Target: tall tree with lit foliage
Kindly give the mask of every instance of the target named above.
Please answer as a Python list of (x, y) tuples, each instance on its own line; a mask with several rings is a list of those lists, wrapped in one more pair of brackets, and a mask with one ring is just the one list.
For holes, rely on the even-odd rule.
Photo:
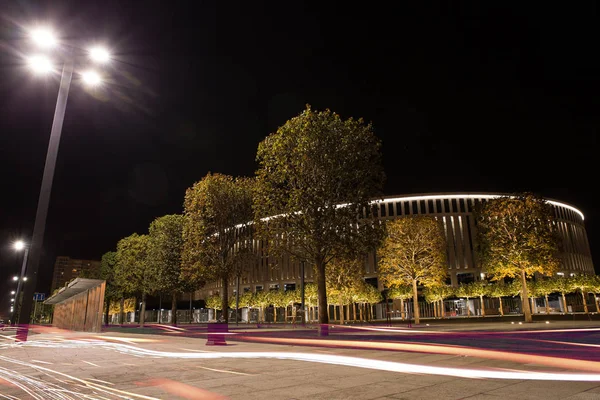
[(115, 259), (115, 280), (125, 293), (136, 294), (141, 297), (141, 306), (139, 322), (143, 327), (145, 320), (146, 296), (152, 293), (155, 287), (154, 280), (154, 276), (148, 267), (147, 259), (148, 241), (148, 236), (135, 233), (120, 240), (117, 244), (117, 249)]
[(201, 282), (194, 282), (181, 276), (181, 256), (183, 244), (183, 223), (184, 219), (183, 215), (175, 214), (171, 215), (167, 215), (157, 218), (150, 224), (149, 231), (149, 238), (147, 258), (148, 265), (154, 276), (155, 292), (171, 294), (172, 301), (171, 304), (172, 324), (176, 324), (177, 304), (177, 298), (178, 294), (191, 291), (201, 286)]
[(439, 286), (444, 284), (447, 275), (446, 254), (446, 242), (441, 223), (432, 217), (415, 216), (417, 217), (406, 217), (387, 222), (387, 236), (378, 252), (379, 256), (379, 275), (386, 286), (391, 287), (410, 285), (413, 289), (414, 318), (416, 324), (420, 323), (420, 316), (417, 287), (419, 283), (427, 287)]
[(270, 257), (274, 260), (286, 254), (300, 261), (306, 261), (315, 267), (318, 291), (319, 323), (327, 324), (326, 266), (335, 256), (356, 257), (377, 247), (382, 237), (382, 226), (374, 217), (372, 198), (381, 196), (384, 179), (380, 150), (380, 142), (374, 134), (372, 126), (361, 119), (343, 119), (331, 110), (315, 111), (308, 106), (301, 114), (291, 119), (259, 144), (257, 155), (259, 167), (256, 173), (257, 181), (255, 200), (255, 222), (258, 236), (266, 241)]
[(236, 178), (226, 175), (208, 173), (203, 179), (196, 183), (186, 191), (184, 206), (182, 267), (182, 278), (195, 282), (220, 280), (222, 284), (220, 292), (225, 322), (227, 322), (228, 298), (228, 289), (231, 279), (239, 274), (244, 265), (253, 257), (251, 224), (253, 215), (252, 210), (252, 194), (253, 178)]
[(479, 231), (479, 250), (483, 268), (497, 280), (507, 277), (520, 279), (523, 302), (523, 310), (525, 322), (532, 322), (532, 316), (527, 293), (527, 277), (531, 277), (536, 273), (551, 276), (555, 273), (559, 265), (558, 250), (558, 238), (551, 205), (541, 198), (529, 193), (512, 196), (505, 196), (493, 199), (483, 204), (477, 212), (477, 219)]

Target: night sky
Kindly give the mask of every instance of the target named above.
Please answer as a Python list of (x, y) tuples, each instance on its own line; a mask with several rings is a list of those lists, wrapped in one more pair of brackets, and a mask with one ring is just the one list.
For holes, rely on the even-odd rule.
[[(382, 3), (266, 2), (169, 1), (117, 2), (0, 0), (0, 183), (0, 307), (8, 306), (9, 278), (19, 270), (21, 257), (12, 250), (11, 241), (31, 236), (58, 86), (58, 77), (35, 77), (24, 64), (23, 57), (32, 50), (24, 29), (38, 22), (50, 22), (64, 39), (83, 48), (93, 43), (108, 43), (116, 58), (100, 71), (111, 80), (98, 90), (85, 89), (75, 76), (70, 92), (55, 176), (37, 288), (48, 293), (55, 256), (98, 259), (131, 232), (142, 233), (156, 216), (181, 212), (185, 189), (210, 171), (234, 175), (253, 175), (257, 143), (310, 103), (316, 109), (330, 108), (345, 117), (360, 117), (373, 122), (378, 137), (382, 139), (387, 195), (451, 191), (529, 191), (570, 203), (583, 211), (597, 271), (600, 258), (599, 206), (594, 201), (600, 90), (599, 28), (597, 6), (591, 2), (563, 3), (557, 9), (546, 3), (461, 3), (411, 2)], [(83, 57), (76, 71), (83, 71), (87, 61)]]

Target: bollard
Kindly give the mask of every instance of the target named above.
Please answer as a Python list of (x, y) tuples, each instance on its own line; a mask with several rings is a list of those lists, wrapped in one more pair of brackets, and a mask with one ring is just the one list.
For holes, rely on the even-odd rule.
[(208, 323), (207, 326), (207, 340), (206, 345), (226, 345), (225, 335), (228, 331), (228, 323)]
[(328, 336), (329, 334), (329, 328), (328, 324), (320, 324), (318, 328), (318, 336)]

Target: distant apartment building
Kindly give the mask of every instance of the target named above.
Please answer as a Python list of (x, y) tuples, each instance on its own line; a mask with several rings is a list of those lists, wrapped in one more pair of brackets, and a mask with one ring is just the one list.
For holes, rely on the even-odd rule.
[(89, 260), (73, 259), (67, 256), (58, 256), (55, 263), (54, 268), (51, 290), (51, 293), (58, 288), (63, 286), (71, 280), (80, 276), (83, 271), (99, 271), (101, 263), (96, 260)]

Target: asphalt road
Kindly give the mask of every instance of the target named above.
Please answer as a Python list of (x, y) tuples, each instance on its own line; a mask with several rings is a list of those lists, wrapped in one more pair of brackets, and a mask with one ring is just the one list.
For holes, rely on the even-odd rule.
[(317, 337), (315, 329), (257, 328), (253, 326), (232, 327), (225, 346), (206, 346), (206, 329), (200, 326), (133, 328), (114, 328), (99, 335), (37, 328), (26, 343), (14, 343), (13, 331), (0, 331), (0, 398), (13, 399), (333, 399), (497, 399), (600, 399), (599, 323), (565, 322), (540, 326), (499, 326), (470, 324), (449, 328), (434, 325), (409, 328), (397, 326), (332, 327), (328, 338)]

